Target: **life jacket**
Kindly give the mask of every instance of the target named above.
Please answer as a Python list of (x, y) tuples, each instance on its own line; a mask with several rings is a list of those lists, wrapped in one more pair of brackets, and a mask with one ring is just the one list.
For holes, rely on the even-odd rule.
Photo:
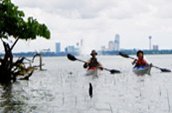
[(149, 64), (143, 59), (143, 58), (139, 58), (136, 63), (136, 66), (144, 66)]
[(99, 63), (96, 58), (91, 58), (89, 64), (88, 63), (89, 69), (91, 69), (99, 66)]

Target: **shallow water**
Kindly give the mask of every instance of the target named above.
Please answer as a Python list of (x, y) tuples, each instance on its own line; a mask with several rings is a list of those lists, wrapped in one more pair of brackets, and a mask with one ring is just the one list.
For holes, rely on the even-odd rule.
[[(85, 71), (82, 67), (82, 63), (77, 61), (73, 62), (69, 61), (66, 57), (59, 57), (43, 58), (43, 62), (47, 65), (43, 66), (48, 70), (46, 71), (36, 71), (30, 79), (29, 81), (18, 81), (12, 85), (7, 87), (0, 86), (0, 113), (167, 113), (172, 112), (172, 73), (163, 73), (158, 70), (153, 68), (151, 72), (151, 76), (148, 75), (144, 76), (137, 76), (133, 74), (131, 62), (132, 60), (123, 58), (118, 56), (99, 56), (98, 59), (103, 65), (105, 67), (112, 69), (119, 69), (124, 73), (118, 74), (111, 74), (107, 71), (101, 71), (98, 77), (99, 78), (91, 76), (85, 76)], [(168, 68), (172, 68), (172, 55), (155, 55), (153, 56), (147, 56), (147, 59), (155, 65)], [(91, 83), (93, 87), (93, 96), (94, 97), (90, 98), (89, 93), (89, 83)], [(88, 57), (78, 57), (86, 61)]]

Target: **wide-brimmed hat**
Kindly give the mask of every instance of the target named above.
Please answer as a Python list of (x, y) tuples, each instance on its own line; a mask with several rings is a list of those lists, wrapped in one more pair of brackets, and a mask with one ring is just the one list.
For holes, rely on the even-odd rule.
[(97, 52), (94, 50), (92, 50), (90, 54), (91, 55), (97, 55)]

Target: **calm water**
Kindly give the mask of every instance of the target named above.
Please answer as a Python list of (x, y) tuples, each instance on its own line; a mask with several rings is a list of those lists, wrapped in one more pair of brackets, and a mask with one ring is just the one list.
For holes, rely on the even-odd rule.
[[(11, 86), (6, 87), (0, 86), (0, 113), (172, 113), (172, 73), (162, 73), (158, 70), (153, 68), (150, 76), (138, 77), (132, 73), (132, 67), (131, 62), (132, 60), (123, 58), (118, 56), (101, 56), (97, 58), (102, 63), (104, 67), (121, 70), (124, 73), (113, 75), (106, 71), (101, 71), (98, 78), (90, 76), (84, 76), (85, 71), (82, 67), (82, 63), (77, 61), (73, 62), (69, 61), (66, 57), (43, 58), (43, 62), (46, 64), (45, 67), (48, 71), (36, 71), (30, 79), (29, 81), (19, 81), (15, 83)], [(172, 55), (163, 55), (157, 56), (147, 56), (147, 59), (155, 65), (167, 68), (172, 70)], [(90, 98), (88, 92), (90, 82), (93, 86), (93, 98)], [(88, 60), (88, 57), (78, 57), (84, 60)]]

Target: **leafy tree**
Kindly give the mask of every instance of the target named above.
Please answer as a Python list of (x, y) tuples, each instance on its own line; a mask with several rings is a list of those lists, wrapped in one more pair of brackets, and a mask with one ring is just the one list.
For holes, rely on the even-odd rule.
[[(12, 81), (10, 80), (15, 79), (16, 79), (16, 74), (18, 73), (13, 71), (14, 67), (18, 68), (17, 67), (17, 64), (13, 62), (13, 57), (12, 50), (18, 41), (19, 40), (26, 40), (30, 39), (33, 40), (37, 38), (37, 36), (47, 38), (45, 39), (49, 39), (50, 37), (50, 32), (46, 25), (44, 24), (39, 23), (37, 20), (32, 17), (28, 17), (27, 19), (24, 19), (25, 16), (23, 11), (19, 10), (17, 6), (10, 1), (12, 0), (0, 0), (0, 38), (3, 43), (5, 54), (3, 59), (0, 59), (0, 82)], [(9, 37), (13, 37), (15, 40), (15, 41), (10, 48), (9, 44), (4, 41), (4, 39), (8, 39)]]

